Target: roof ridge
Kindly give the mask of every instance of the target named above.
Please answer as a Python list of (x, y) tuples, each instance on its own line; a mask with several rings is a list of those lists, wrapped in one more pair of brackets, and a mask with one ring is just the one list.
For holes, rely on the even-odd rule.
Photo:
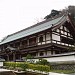
[[(22, 30), (20, 30), (21, 31), (15, 32), (15, 33), (6, 36), (6, 38), (3, 39), (3, 41), (0, 42), (1, 44), (6, 42), (9, 42), (19, 38), (18, 39), (30, 35), (29, 33), (33, 34), (33, 33), (36, 33), (37, 32), (37, 30), (39, 31), (47, 29), (47, 28), (52, 27), (52, 24), (56, 24), (56, 22), (58, 22), (64, 15), (55, 16), (56, 17), (51, 18), (38, 23), (40, 23), (35, 24)], [(38, 27), (41, 26), (41, 29)], [(33, 29), (33, 31), (31, 31)], [(37, 28), (35, 29), (35, 28)], [(19, 36), (18, 35), (19, 34)], [(15, 37), (15, 36), (17, 36)], [(19, 37), (19, 36), (21, 36)], [(14, 38), (16, 38), (14, 39)], [(8, 40), (10, 40), (8, 41)], [(46, 24), (47, 23), (47, 24)], [(44, 27), (44, 28), (43, 28)], [(37, 30), (36, 30), (37, 29)], [(14, 37), (14, 38), (13, 38)], [(4, 41), (5, 41), (5, 42)]]
[(61, 15), (56, 16), (52, 18), (47, 19), (47, 20), (42, 21), (36, 24), (30, 26), (24, 29), (18, 31), (9, 35), (6, 36), (9, 37), (20, 32), (27, 30), (38, 25), (42, 24), (46, 22), (51, 21), (60, 17), (64, 15), (59, 14)]

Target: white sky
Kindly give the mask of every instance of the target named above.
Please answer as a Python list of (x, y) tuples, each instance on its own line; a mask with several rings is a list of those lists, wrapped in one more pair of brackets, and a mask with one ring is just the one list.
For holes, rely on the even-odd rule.
[(59, 10), (64, 8), (70, 5), (75, 5), (75, 0), (0, 0), (0, 40), (4, 37), (8, 35), (16, 32), (23, 29), (28, 27), (38, 22), (37, 21), (37, 20), (41, 20), (43, 18), (47, 15), (50, 14), (51, 10), (54, 9)]

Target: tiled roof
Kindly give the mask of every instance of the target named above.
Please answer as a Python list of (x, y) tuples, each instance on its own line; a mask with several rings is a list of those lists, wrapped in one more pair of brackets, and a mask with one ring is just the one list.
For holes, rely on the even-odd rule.
[(0, 45), (5, 43), (9, 43), (8, 42), (16, 40), (30, 35), (37, 33), (41, 31), (43, 31), (49, 28), (51, 28), (52, 24), (54, 25), (60, 23), (63, 19), (64, 21), (64, 18), (66, 17), (62, 16), (57, 18), (56, 19), (45, 21), (42, 22), (32, 26), (26, 29), (20, 31), (16, 33), (10, 35), (5, 38), (0, 44)]

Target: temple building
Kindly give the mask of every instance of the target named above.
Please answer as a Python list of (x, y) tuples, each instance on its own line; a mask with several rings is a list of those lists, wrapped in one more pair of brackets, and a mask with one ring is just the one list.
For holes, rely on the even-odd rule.
[(71, 20), (70, 15), (68, 14), (64, 14), (62, 15), (61, 15), (48, 19), (45, 20), (32, 26), (20, 31), (7, 36), (7, 37), (3, 39), (0, 43), (0, 56), (1, 56), (7, 61), (14, 61), (19, 59), (20, 60), (24, 57), (25, 57), (29, 54), (33, 56), (35, 57), (33, 58), (46, 58), (44, 57), (49, 58), (51, 55), (51, 57), (55, 55), (61, 54), (61, 55), (65, 53), (74, 52), (74, 50), (70, 50), (69, 48), (74, 47), (75, 41), (75, 27)]

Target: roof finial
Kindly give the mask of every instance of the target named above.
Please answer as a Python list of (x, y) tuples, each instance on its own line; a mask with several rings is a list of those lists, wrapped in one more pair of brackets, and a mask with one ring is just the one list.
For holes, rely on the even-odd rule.
[(53, 24), (52, 25), (53, 27)]

